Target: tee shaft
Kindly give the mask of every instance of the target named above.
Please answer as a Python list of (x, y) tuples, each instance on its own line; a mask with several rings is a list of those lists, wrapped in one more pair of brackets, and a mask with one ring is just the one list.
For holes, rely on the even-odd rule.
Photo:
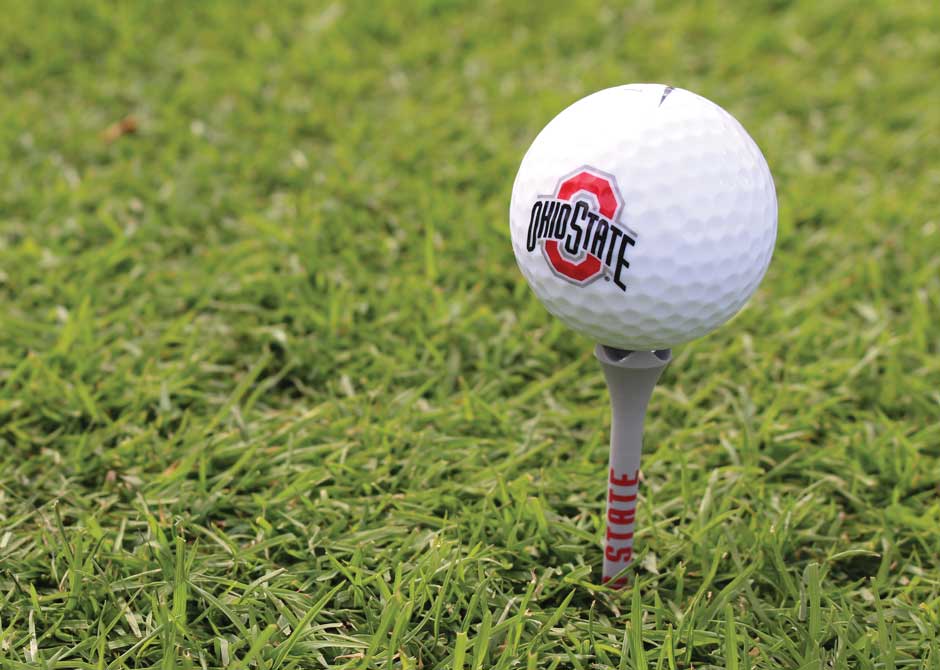
[(671, 350), (645, 351), (628, 351), (597, 345), (594, 351), (604, 373), (609, 391), (612, 412), (603, 580), (618, 588), (626, 585), (626, 578), (619, 575), (632, 561), (637, 493), (645, 412), (654, 387), (671, 358)]

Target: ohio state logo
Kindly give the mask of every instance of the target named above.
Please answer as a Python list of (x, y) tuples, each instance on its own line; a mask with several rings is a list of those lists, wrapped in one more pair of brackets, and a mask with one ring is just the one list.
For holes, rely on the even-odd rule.
[(618, 221), (624, 205), (613, 176), (589, 166), (583, 166), (560, 180), (553, 195), (540, 195), (532, 206), (527, 237), (527, 250), (532, 253), (539, 245), (549, 266), (556, 275), (575, 284), (583, 286), (603, 277), (625, 291), (627, 286), (622, 273), (630, 266), (626, 254), (627, 248), (636, 244), (635, 235)]

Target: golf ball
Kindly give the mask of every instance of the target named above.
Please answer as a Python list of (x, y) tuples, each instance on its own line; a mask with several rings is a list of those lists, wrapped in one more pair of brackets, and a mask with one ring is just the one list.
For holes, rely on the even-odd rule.
[(721, 107), (687, 90), (656, 84), (632, 84), (603, 90), (583, 98), (560, 113), (540, 132), (524, 157), (514, 183), (510, 207), (511, 236), (516, 259), (525, 278), (547, 309), (575, 330), (604, 345), (631, 350), (667, 349), (711, 332), (738, 312), (757, 288), (770, 262), (776, 235), (777, 203), (771, 174), (762, 153), (743, 127)]

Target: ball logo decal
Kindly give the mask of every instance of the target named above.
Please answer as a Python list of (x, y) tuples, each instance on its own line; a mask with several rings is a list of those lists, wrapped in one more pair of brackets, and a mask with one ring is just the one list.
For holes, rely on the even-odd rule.
[(527, 250), (531, 253), (539, 247), (553, 272), (560, 277), (577, 285), (586, 285), (601, 277), (611, 280), (624, 292), (627, 286), (622, 273), (630, 266), (626, 256), (627, 248), (635, 245), (637, 236), (620, 222), (623, 206), (623, 201), (613, 176), (589, 166), (583, 166), (561, 179), (552, 195), (538, 196), (531, 210), (527, 238)]

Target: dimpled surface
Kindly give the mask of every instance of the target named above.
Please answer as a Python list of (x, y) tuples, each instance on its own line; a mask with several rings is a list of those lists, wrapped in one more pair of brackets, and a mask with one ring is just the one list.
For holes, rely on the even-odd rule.
[[(740, 124), (722, 108), (694, 93), (657, 84), (631, 84), (597, 92), (569, 106), (547, 125), (526, 153), (513, 186), (510, 219), (513, 248), (523, 275), (548, 310), (574, 329), (605, 345), (634, 350), (664, 349), (697, 338), (717, 328), (741, 309), (760, 283), (770, 261), (776, 236), (777, 202), (771, 174), (761, 151)], [(621, 272), (625, 290), (613, 282), (610, 271), (581, 286), (554, 272), (541, 246), (527, 250), (527, 237), (533, 205), (538, 198), (555, 195), (560, 180), (586, 166), (614, 177), (622, 202), (617, 219), (635, 238), (635, 245), (624, 249), (629, 266)]]

